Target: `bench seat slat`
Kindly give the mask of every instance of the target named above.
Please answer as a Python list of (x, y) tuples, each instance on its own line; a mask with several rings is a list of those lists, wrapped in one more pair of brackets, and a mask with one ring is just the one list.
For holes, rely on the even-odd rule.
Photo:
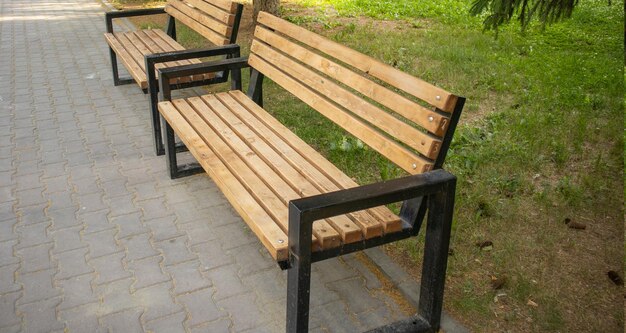
[[(326, 174), (319, 171), (324, 165), (314, 165), (310, 160), (325, 160), (319, 153), (305, 150), (309, 155), (313, 154), (317, 157), (303, 156), (301, 152), (291, 146), (293, 142), (276, 143), (282, 140), (276, 133), (290, 132), (282, 125), (271, 128), (257, 116), (264, 111), (239, 91), (175, 100), (171, 102), (159, 103), (159, 110), (212, 178), (217, 182), (217, 171), (226, 172), (240, 184), (238, 188), (256, 201), (258, 207), (264, 210), (263, 217), (268, 217), (286, 234), (288, 230), (288, 200), (345, 188), (337, 184), (346, 181), (330, 179)], [(314, 222), (313, 226), (315, 247), (314, 251), (338, 246), (343, 243), (359, 242), (364, 236), (369, 238), (400, 230), (400, 220), (385, 207), (377, 208)], [(246, 210), (239, 201), (237, 195), (228, 198), (237, 211)], [(257, 223), (255, 216), (249, 213), (241, 215), (248, 224), (253, 225)], [(307, 145), (298, 138), (297, 146)], [(276, 252), (276, 248), (269, 249), (271, 254)], [(282, 150), (287, 150), (288, 154), (283, 154)], [(272, 245), (264, 241), (265, 246)], [(259, 228), (252, 228), (257, 233)], [(214, 159), (220, 163), (210, 162)], [(216, 166), (221, 170), (213, 170)], [(340, 178), (349, 178), (344, 175)]]
[[(107, 42), (119, 57), (133, 78), (142, 89), (147, 89), (147, 78), (144, 58), (146, 54), (150, 54), (182, 50), (185, 48), (178, 43), (159, 29), (146, 29), (137, 31), (114, 33), (105, 33), (105, 38)], [(190, 77), (176, 78), (169, 81), (173, 84), (210, 79), (214, 77), (214, 73), (209, 73)], [(155, 65), (155, 69), (184, 65), (202, 63), (199, 59), (184, 60), (164, 63), (159, 63)]]
[[(280, 229), (286, 232), (287, 226), (288, 212), (285, 208), (285, 204), (262, 179), (239, 158), (219, 137), (213, 130), (192, 107), (187, 100), (174, 100), (172, 102), (178, 111), (200, 136), (211, 150), (240, 182), (244, 187), (266, 211), (269, 216), (271, 216)], [(331, 248), (339, 245), (339, 235), (326, 228), (321, 228), (314, 237), (314, 242), (323, 248)]]
[[(291, 188), (273, 169), (240, 138), (228, 124), (223, 122), (216, 113), (219, 108), (222, 113), (230, 111), (216, 99), (207, 101), (196, 97), (186, 99), (198, 115), (202, 117), (203, 124), (207, 124), (213, 130), (209, 145), (218, 155), (222, 156), (225, 163), (233, 166), (232, 172), (238, 174), (243, 170), (246, 174), (248, 169), (240, 169), (242, 165), (241, 162), (245, 163), (254, 176), (263, 182), (276, 196), (286, 206), (290, 200), (302, 197)], [(360, 240), (360, 233), (357, 227), (336, 230), (330, 227), (329, 223), (335, 224), (340, 223), (349, 223), (345, 217), (315, 223), (313, 229), (314, 234), (321, 242), (323, 247), (333, 247), (338, 245), (336, 239), (341, 234), (342, 239), (352, 241)], [(251, 177), (248, 175), (242, 175), (242, 178)], [(277, 219), (287, 217), (280, 215)], [(251, 187), (251, 191), (255, 192), (255, 188)], [(340, 222), (331, 220), (344, 220)], [(259, 201), (263, 201), (261, 196)]]
[(128, 51), (127, 51), (114, 34), (110, 33), (105, 33), (105, 38), (110, 47), (112, 48), (119, 57), (119, 59), (125, 66), (129, 73), (141, 88), (143, 89), (147, 88), (147, 78), (144, 70), (132, 57)]
[[(144, 31), (132, 32), (124, 33), (123, 36), (127, 38), (129, 42), (133, 44), (133, 46), (137, 48), (141, 55), (150, 54), (160, 52), (162, 52), (150, 38), (146, 35)], [(160, 68), (165, 68), (168, 66), (177, 65), (179, 63), (171, 62), (169, 63), (163, 63), (155, 64), (155, 71)], [(179, 82), (178, 78), (173, 79), (169, 81), (174, 84)], [(142, 67), (145, 73), (145, 62)]]
[[(140, 31), (145, 34), (155, 47), (152, 53), (169, 52), (176, 51), (185, 49), (181, 45), (174, 41), (162, 31), (159, 29), (147, 29), (149, 30)], [(187, 60), (182, 60), (164, 63), (164, 67), (168, 67), (186, 65), (197, 63), (200, 63), (200, 61), (196, 59), (191, 59)], [(190, 77), (179, 77), (179, 83), (184, 83), (189, 82), (193, 79)], [(172, 40), (176, 46), (172, 46), (171, 44), (166, 41), (167, 39)], [(161, 34), (158, 33), (159, 30)]]
[[(231, 126), (250, 146), (256, 155), (262, 158), (266, 164), (275, 170), (281, 177), (286, 182), (297, 192), (297, 197), (305, 197), (320, 194), (328, 191), (321, 191), (318, 184), (304, 176), (302, 170), (290, 164), (283, 155), (276, 152), (270, 145), (267, 138), (259, 132), (266, 127), (260, 124), (252, 125), (239, 115), (248, 113), (242, 105), (226, 93), (211, 95), (206, 95), (202, 97), (206, 102), (210, 104), (223, 120)], [(370, 238), (382, 235), (383, 227), (366, 214), (357, 218), (353, 215), (339, 216), (327, 220), (341, 235), (344, 243), (348, 243), (359, 240), (363, 237)], [(218, 104), (226, 106), (230, 110), (223, 110)], [(311, 169), (309, 164), (305, 169)]]
[(276, 261), (286, 260), (288, 256), (287, 236), (243, 186), (240, 182), (208, 147), (197, 133), (185, 120), (171, 102), (161, 102), (159, 106), (159, 110), (163, 116), (176, 131), (181, 139), (188, 145), (192, 154), (209, 174), (221, 191), (232, 204), (240, 215), (265, 246)]
[[(359, 185), (301, 139), (252, 101), (240, 91), (230, 91), (228, 94), (244, 107), (247, 112), (238, 112), (237, 115), (248, 123), (251, 128), (259, 131), (258, 133), (266, 139), (278, 153), (286, 158), (310, 179), (317, 184), (323, 193), (356, 187)], [(368, 213), (383, 223), (384, 232), (389, 233), (401, 230), (401, 220), (385, 206), (381, 206), (367, 210)]]
[(344, 112), (339, 108), (328, 101), (323, 97), (284, 73), (273, 66), (268, 62), (255, 54), (251, 54), (249, 58), (249, 63), (252, 67), (256, 68), (269, 78), (292, 93), (301, 100), (314, 108), (319, 112), (373, 148), (411, 174), (416, 174), (428, 171), (432, 168), (432, 162), (410, 151), (410, 150), (391, 140), (364, 122)]

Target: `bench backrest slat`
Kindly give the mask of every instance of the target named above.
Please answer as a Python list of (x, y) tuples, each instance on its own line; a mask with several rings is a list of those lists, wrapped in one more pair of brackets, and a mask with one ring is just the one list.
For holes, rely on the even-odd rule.
[(216, 45), (225, 45), (230, 42), (233, 31), (233, 26), (235, 22), (235, 17), (238, 6), (236, 2), (221, 0), (212, 0), (208, 1), (202, 0), (168, 0), (164, 10), (170, 15), (191, 28)]
[[(457, 100), (456, 96), (376, 60), (267, 13), (261, 12), (258, 17), (258, 23), (251, 48), (250, 65), (355, 136), (408, 172), (414, 174), (431, 170), (441, 151), (442, 141), (450, 122), (450, 113), (454, 111)], [(380, 81), (392, 87), (385, 87)], [(425, 107), (421, 103), (430, 104)]]

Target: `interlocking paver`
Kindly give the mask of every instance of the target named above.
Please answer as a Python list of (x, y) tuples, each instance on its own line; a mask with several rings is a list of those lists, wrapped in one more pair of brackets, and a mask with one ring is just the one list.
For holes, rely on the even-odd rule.
[(23, 248), (16, 250), (16, 254), (21, 260), (20, 274), (34, 272), (46, 269), (52, 268), (52, 262), (50, 254), (53, 244), (51, 243), (46, 243)]
[(18, 270), (19, 266), (18, 264), (11, 264), (13, 265), (0, 266), (0, 295), (12, 292), (21, 290), (21, 286), (17, 283), (15, 278), (17, 270)]
[(54, 257), (58, 262), (58, 274), (54, 277), (57, 279), (64, 279), (93, 272), (93, 268), (87, 265), (86, 256), (88, 252), (88, 248), (81, 248), (72, 250), (59, 253), (54, 255)]
[(120, 312), (114, 313), (103, 318), (101, 320), (104, 326), (108, 327), (110, 332), (141, 332), (143, 331), (139, 317), (142, 315), (142, 310), (138, 308), (133, 308)]
[(153, 320), (179, 312), (183, 310), (182, 305), (175, 303), (174, 298), (171, 294), (170, 291), (173, 287), (171, 282), (166, 282), (164, 283), (155, 285), (139, 289), (134, 293), (139, 305), (143, 307), (144, 311), (142, 318), (145, 321)]
[(212, 288), (207, 288), (183, 295), (178, 296), (177, 300), (183, 303), (189, 315), (186, 322), (187, 327), (192, 327), (203, 323), (217, 320), (218, 318), (227, 316), (227, 313), (219, 309), (212, 300), (212, 295), (214, 292)]
[(13, 292), (9, 293), (0, 293), (0, 331), (4, 331), (8, 327), (19, 325), (21, 321), (16, 312), (16, 301), (20, 296), (20, 292)]
[(56, 298), (48, 299), (18, 306), (19, 312), (23, 313), (24, 319), (25, 332), (50, 332), (58, 330), (63, 331), (65, 328), (65, 324), (57, 320), (56, 315), (56, 307), (61, 302), (61, 298)]
[(15, 248), (18, 249), (42, 244), (52, 242), (52, 238), (48, 237), (48, 229), (52, 223), (46, 222), (41, 223), (21, 225), (23, 224), (19, 224), (15, 229), (19, 238), (19, 242)]
[(83, 305), (91, 303), (97, 303), (99, 299), (91, 287), (91, 283), (94, 278), (93, 274), (86, 274), (77, 276), (62, 280), (58, 280), (57, 284), (63, 291), (63, 299), (59, 306), (59, 310), (64, 310)]
[(182, 236), (184, 234), (180, 231), (179, 231), (175, 223), (176, 219), (176, 215), (166, 216), (152, 219), (148, 220), (145, 220), (145, 224), (149, 229), (153, 236), (153, 241), (163, 241), (171, 239)]
[(206, 276), (212, 281), (216, 291), (214, 298), (217, 300), (223, 299), (247, 292), (248, 290), (242, 283), (237, 273), (238, 267), (235, 265), (228, 265), (219, 267), (206, 272)]
[(110, 222), (117, 225), (119, 231), (117, 234), (117, 238), (120, 239), (148, 232), (150, 230), (141, 222), (142, 218), (141, 213), (137, 212), (136, 213), (128, 214), (117, 216), (111, 218)]
[(130, 287), (132, 283), (132, 279), (126, 279), (118, 280), (104, 285), (94, 286), (94, 291), (102, 297), (102, 302), (100, 307), (98, 310), (99, 315), (103, 316), (125, 310), (136, 308), (138, 304), (137, 300), (130, 294)]
[(134, 290), (171, 280), (171, 277), (163, 272), (161, 265), (163, 258), (162, 256), (151, 257), (128, 262), (128, 267), (133, 273), (136, 281), (133, 285)]
[(83, 236), (84, 241), (89, 244), (89, 248), (90, 250), (89, 254), (90, 258), (96, 258), (104, 256), (123, 251), (123, 247), (117, 244), (115, 238), (117, 232), (116, 228), (107, 230), (85, 234)]
[(175, 294), (179, 294), (186, 293), (211, 286), (211, 281), (204, 277), (199, 271), (200, 261), (194, 260), (174, 265), (166, 266), (165, 269), (171, 276), (173, 280), (175, 288)]
[(118, 252), (112, 254), (89, 259), (89, 265), (94, 268), (97, 273), (98, 271), (98, 276), (95, 280), (95, 283), (102, 284), (126, 278), (132, 277), (132, 273), (125, 268), (124, 261), (126, 254), (123, 252)]
[(149, 238), (149, 234), (145, 233), (146, 234), (133, 235), (119, 240), (122, 245), (126, 247), (127, 255), (126, 260), (135, 260), (155, 256), (161, 254), (157, 251), (156, 251), (150, 242)]
[(87, 243), (83, 242), (80, 235), (83, 230), (83, 225), (78, 225), (80, 226), (66, 228), (49, 232), (51, 238), (54, 240), (54, 247), (52, 250), (52, 254), (57, 254), (66, 251), (87, 247)]
[(100, 325), (97, 316), (99, 305), (96, 303), (90, 303), (88, 304), (68, 309), (59, 309), (58, 314), (59, 320), (65, 323), (66, 327), (69, 332), (79, 332), (102, 333), (108, 332), (108, 329)]
[(269, 321), (269, 318), (264, 316), (264, 315), (255, 303), (256, 297), (253, 293), (246, 293), (222, 300), (216, 302), (218, 306), (231, 313), (241, 312), (247, 314), (244, 316), (232, 316), (233, 324), (233, 329), (236, 331), (242, 331), (254, 328), (258, 325), (260, 326)]
[[(184, 311), (150, 321), (147, 321), (145, 325), (147, 332), (152, 333), (186, 333), (183, 323), (186, 317), (186, 313)], [(216, 332), (227, 332), (222, 330), (223, 331), (213, 331)]]
[(162, 253), (163, 257), (165, 258), (164, 263), (166, 265), (172, 265), (196, 259), (196, 255), (192, 253), (187, 247), (185, 243), (186, 237), (182, 236), (180, 237), (174, 238), (158, 242), (155, 243), (155, 247), (159, 249)]
[(47, 299), (61, 295), (61, 291), (53, 286), (53, 277), (55, 273), (55, 270), (52, 269), (48, 270), (44, 270), (26, 274), (19, 274), (17, 277), (17, 281), (23, 285), (23, 297), (18, 300), (18, 304), (24, 304)]

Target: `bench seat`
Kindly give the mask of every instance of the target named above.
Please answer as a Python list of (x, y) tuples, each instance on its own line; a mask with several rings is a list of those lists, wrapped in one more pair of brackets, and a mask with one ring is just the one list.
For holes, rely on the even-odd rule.
[[(276, 261), (285, 261), (288, 256), (287, 240), (288, 228), (288, 204), (290, 200), (359, 186), (355, 182), (255, 103), (239, 89), (227, 92), (174, 100), (159, 103), (159, 111), (250, 227), (266, 247)], [(323, 250), (400, 231), (402, 227), (401, 219), (384, 206), (318, 221), (313, 224), (313, 252)]]
[[(112, 33), (105, 33), (105, 38), (107, 42), (117, 55), (141, 89), (148, 89), (148, 80), (146, 72), (145, 56), (153, 54), (160, 53), (185, 50), (185, 48), (160, 29), (144, 29), (146, 30)], [(212, 79), (216, 75), (213, 73), (207, 73), (191, 76), (172, 79), (170, 83), (175, 84)], [(163, 68), (202, 63), (199, 59), (189, 59), (187, 60), (174, 61), (156, 64), (157, 79), (158, 77), (158, 69)]]

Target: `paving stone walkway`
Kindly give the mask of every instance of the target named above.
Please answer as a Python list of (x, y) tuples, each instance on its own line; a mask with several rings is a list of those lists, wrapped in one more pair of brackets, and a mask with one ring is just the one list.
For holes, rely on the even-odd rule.
[[(0, 3), (0, 332), (270, 332), (284, 332), (286, 277), (207, 177), (200, 175), (171, 181), (166, 172), (164, 157), (153, 156), (147, 98), (135, 85), (113, 87), (107, 49), (102, 34), (105, 28), (102, 4), (93, 0), (10, 0)], [(382, 284), (357, 257), (349, 256), (339, 260), (330, 260), (313, 266), (311, 331), (352, 332), (370, 329), (406, 316), (393, 298), (383, 291)]]

